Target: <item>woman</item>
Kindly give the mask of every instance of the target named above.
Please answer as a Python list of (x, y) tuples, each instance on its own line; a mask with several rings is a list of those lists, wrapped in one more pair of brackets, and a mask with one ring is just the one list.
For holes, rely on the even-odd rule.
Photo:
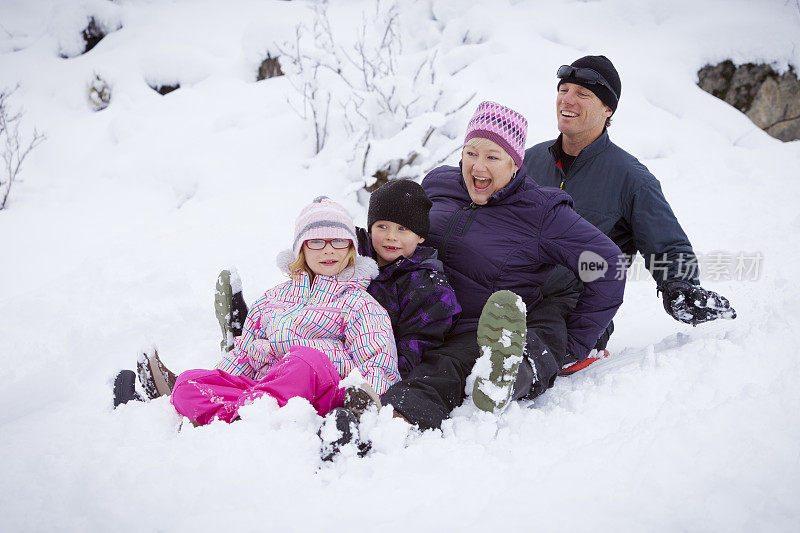
[(216, 419), (230, 422), (236, 419), (240, 407), (265, 394), (273, 396), (282, 407), (291, 397), (305, 397), (322, 416), (342, 406), (345, 399), (345, 390), (338, 383), (354, 369), (359, 370), (370, 390), (381, 393), (399, 379), (395, 344), (388, 315), (366, 291), (369, 282), (379, 272), (374, 260), (357, 256), (354, 245), (356, 237), (353, 221), (341, 206), (323, 197), (316, 200), (302, 211), (296, 223), (293, 247), (279, 255), (278, 263), (290, 276), (289, 280), (269, 290), (255, 303), (245, 319), (242, 335), (236, 339), (234, 350), (226, 353), (214, 370), (188, 370), (177, 377), (170, 399), (177, 411), (200, 426)]
[[(468, 125), (459, 167), (442, 166), (429, 173), (422, 184), (432, 203), (427, 244), (436, 248), (463, 312), (444, 345), (426, 353), (407, 379), (391, 387), (382, 397), (398, 414), (423, 428), (436, 428), (465, 397), (466, 380), (481, 352), (478, 336), (479, 318), (491, 294), (506, 289), (521, 297), (528, 319), (521, 332), (527, 356), (510, 366), (514, 399), (535, 397), (550, 387), (564, 362), (585, 359), (621, 303), (624, 289), (624, 261), (618, 248), (610, 239), (574, 212), (569, 195), (557, 189), (541, 187), (520, 171), (528, 122), (518, 112), (494, 102), (481, 102)], [(585, 287), (579, 299), (538, 310), (542, 297), (541, 289), (555, 265), (565, 265), (584, 281)], [(513, 319), (516, 301), (505, 292), (496, 297), (487, 308), (501, 308), (510, 321), (508, 332), (518, 329), (521, 312)], [(508, 402), (502, 398), (478, 406), (485, 409), (501, 408)], [(510, 340), (494, 338), (481, 343), (485, 353), (489, 344), (504, 345)], [(581, 261), (601, 268), (582, 274)], [(497, 326), (484, 320), (484, 326)]]

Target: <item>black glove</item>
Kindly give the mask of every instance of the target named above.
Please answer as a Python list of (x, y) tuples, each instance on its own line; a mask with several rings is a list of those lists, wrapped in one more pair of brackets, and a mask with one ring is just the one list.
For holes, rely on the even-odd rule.
[(706, 290), (699, 286), (683, 281), (668, 282), (660, 289), (663, 294), (663, 302), (666, 312), (676, 320), (694, 326), (698, 324), (720, 318), (729, 319), (736, 319), (736, 313), (726, 298), (712, 291)]
[(612, 320), (599, 338), (594, 348), (594, 349), (601, 353), (606, 347), (611, 335), (614, 330), (614, 324)]

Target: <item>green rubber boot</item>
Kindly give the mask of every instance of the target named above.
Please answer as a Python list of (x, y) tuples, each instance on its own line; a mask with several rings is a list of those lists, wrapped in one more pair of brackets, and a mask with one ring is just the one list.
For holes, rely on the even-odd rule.
[(485, 304), (478, 322), (477, 341), (482, 354), (474, 366), (478, 376), (475, 382), (472, 395), (473, 402), (479, 409), (489, 412), (498, 412), (504, 409), (511, 400), (519, 366), (523, 359), (527, 333), (525, 305), (520, 297), (511, 291), (504, 290), (493, 293)]
[(231, 285), (231, 272), (228, 270), (222, 270), (218, 276), (216, 284), (215, 297), (215, 313), (221, 328), (222, 338), (220, 345), (223, 352), (228, 352), (234, 349), (234, 334), (232, 326), (233, 312), (232, 308), (233, 294), (233, 289)]
[(223, 339), (220, 344), (223, 351), (231, 351), (234, 347), (234, 338), (241, 336), (245, 318), (249, 312), (243, 297), (242, 284), (238, 271), (234, 268), (220, 272), (217, 280), (215, 294), (215, 312), (221, 328)]

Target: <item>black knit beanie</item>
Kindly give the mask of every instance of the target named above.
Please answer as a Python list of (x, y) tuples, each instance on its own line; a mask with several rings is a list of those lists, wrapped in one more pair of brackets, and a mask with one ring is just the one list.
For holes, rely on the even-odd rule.
[(417, 183), (408, 179), (396, 179), (388, 182), (377, 189), (371, 194), (368, 211), (368, 229), (371, 230), (373, 223), (379, 220), (384, 220), (400, 224), (423, 238), (427, 237), (429, 229), (429, 212), (432, 204), (422, 187)]
[(599, 56), (585, 56), (573, 62), (570, 66), (578, 68), (588, 68), (593, 70), (600, 74), (616, 92), (616, 96), (605, 86), (598, 84), (594, 84), (574, 78), (574, 75), (566, 78), (559, 79), (557, 87), (564, 83), (573, 83), (584, 87), (590, 90), (606, 105), (613, 111), (617, 110), (618, 100), (621, 95), (621, 81), (618, 73), (613, 64), (607, 57), (601, 55)]

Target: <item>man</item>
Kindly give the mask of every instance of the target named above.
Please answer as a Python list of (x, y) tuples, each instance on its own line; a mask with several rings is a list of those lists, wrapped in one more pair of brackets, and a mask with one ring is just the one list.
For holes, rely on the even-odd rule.
[[(646, 266), (657, 283), (657, 291), (662, 293), (665, 311), (676, 320), (693, 325), (721, 318), (734, 319), (736, 314), (726, 298), (700, 287), (698, 280), (697, 260), (690, 243), (663, 194), (658, 180), (635, 158), (611, 142), (607, 131), (621, 95), (621, 80), (611, 61), (604, 56), (586, 56), (558, 69), (556, 108), (559, 134), (557, 139), (541, 143), (526, 151), (523, 166), (537, 183), (562, 189), (573, 197), (575, 210), (611, 238), (628, 257), (630, 264), (637, 251), (643, 255)], [(553, 273), (547, 284), (547, 294), (559, 301), (582, 290), (580, 283), (566, 268)], [(603, 351), (613, 328), (613, 322), (598, 341), (596, 348)]]

